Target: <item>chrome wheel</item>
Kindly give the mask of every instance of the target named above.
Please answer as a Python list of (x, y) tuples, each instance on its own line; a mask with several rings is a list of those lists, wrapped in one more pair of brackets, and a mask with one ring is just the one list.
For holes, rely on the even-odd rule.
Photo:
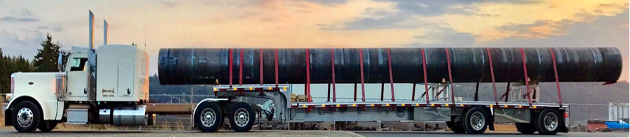
[(33, 121), (33, 113), (31, 109), (27, 108), (23, 108), (19, 110), (17, 114), (18, 115), (17, 120), (18, 124), (22, 127), (28, 127), (32, 125)]
[(245, 127), (249, 122), (249, 113), (246, 109), (242, 108), (240, 108), (236, 110), (234, 116), (234, 120), (237, 126), (241, 127)]
[(202, 125), (206, 127), (210, 127), (213, 126), (216, 122), (216, 120), (217, 116), (214, 110), (210, 108), (206, 108), (208, 109), (204, 109), (201, 114), (201, 117), (200, 117)]
[(470, 122), (469, 121), (470, 125), (474, 130), (479, 130), (483, 129), (483, 128), (485, 124), (485, 119), (484, 115), (480, 112), (475, 112), (471, 115)]
[(549, 113), (545, 114), (543, 122), (544, 122), (543, 124), (545, 128), (546, 129), (550, 131), (551, 131), (555, 130), (558, 126), (558, 118), (556, 114), (552, 112), (547, 112)]

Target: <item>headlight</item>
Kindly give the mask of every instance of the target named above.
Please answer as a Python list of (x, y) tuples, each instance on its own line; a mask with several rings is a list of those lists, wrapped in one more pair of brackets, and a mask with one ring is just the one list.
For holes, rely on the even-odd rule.
[(11, 101), (12, 95), (14, 94), (7, 93), (5, 96), (5, 98), (7, 101)]

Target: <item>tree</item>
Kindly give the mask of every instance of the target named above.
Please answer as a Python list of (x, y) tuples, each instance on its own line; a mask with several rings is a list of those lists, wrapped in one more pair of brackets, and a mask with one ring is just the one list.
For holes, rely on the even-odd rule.
[(52, 36), (49, 34), (47, 34), (46, 39), (41, 43), (42, 49), (38, 49), (38, 54), (34, 57), (33, 62), (35, 69), (34, 71), (39, 72), (53, 72), (58, 71), (58, 66), (57, 62), (60, 51), (60, 46), (58, 42), (54, 43), (52, 41)]

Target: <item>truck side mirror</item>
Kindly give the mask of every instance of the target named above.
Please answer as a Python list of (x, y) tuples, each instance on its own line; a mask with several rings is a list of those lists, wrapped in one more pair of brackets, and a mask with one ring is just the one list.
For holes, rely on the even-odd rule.
[(61, 52), (58, 57), (58, 62), (57, 60), (58, 66), (58, 68), (59, 72), (63, 72), (62, 67), (63, 67), (62, 63), (63, 65), (63, 55)]

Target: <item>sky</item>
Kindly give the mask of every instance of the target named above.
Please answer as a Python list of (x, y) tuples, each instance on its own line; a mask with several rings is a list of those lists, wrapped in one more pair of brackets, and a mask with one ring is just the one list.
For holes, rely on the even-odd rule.
[[(21, 55), (32, 60), (46, 34), (52, 35), (54, 41), (58, 41), (64, 50), (68, 50), (73, 46), (88, 47), (88, 9), (95, 13), (95, 46), (103, 45), (103, 19), (107, 20), (110, 26), (108, 40), (109, 44), (127, 44), (136, 43), (141, 47), (145, 47), (151, 59), (157, 59), (159, 48), (194, 47), (288, 48), (305, 47), (317, 48), (342, 47), (346, 48), (359, 47), (618, 47), (622, 52), (624, 62), (621, 80), (629, 80), (629, 27), (628, 0), (618, 0), (447, 0), (433, 1), (383, 0), (244, 0), (240, 1), (214, 0), (203, 1), (199, 0), (107, 1), (62, 0), (50, 1), (36, 1), (32, 0), (10, 1), (0, 0), (0, 47), (6, 55)], [(150, 74), (157, 73), (157, 60), (150, 60)]]

